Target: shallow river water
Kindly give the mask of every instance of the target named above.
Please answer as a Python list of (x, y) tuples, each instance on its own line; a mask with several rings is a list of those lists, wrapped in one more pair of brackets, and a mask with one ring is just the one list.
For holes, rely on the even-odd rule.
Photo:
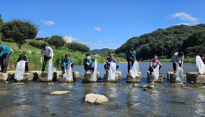
[[(205, 89), (203, 85), (190, 84), (182, 85), (174, 85), (167, 82), (166, 77), (166, 71), (172, 71), (172, 63), (163, 63), (162, 62), (163, 66), (160, 72), (165, 78), (163, 83), (155, 84), (155, 88), (146, 91), (141, 88), (133, 87), (133, 83), (126, 83), (127, 65), (122, 63), (118, 65), (120, 66), (119, 71), (122, 71), (122, 79), (117, 83), (88, 83), (82, 84), (80, 79), (73, 83), (60, 83), (54, 82), (53, 84), (49, 83), (40, 83), (36, 81), (19, 85), (17, 84), (0, 84), (0, 116), (4, 117), (7, 116), (113, 116), (159, 116), (168, 116), (172, 117), (179, 116), (187, 117), (198, 116), (205, 116)], [(109, 102), (100, 105), (90, 104), (83, 101), (84, 96), (89, 93), (95, 93), (104, 95), (109, 98)], [(146, 74), (149, 64), (148, 62), (142, 62), (144, 63), (139, 63), (142, 74), (142, 83), (138, 84), (148, 84), (147, 81)], [(184, 74), (191, 71), (193, 72), (197, 70), (195, 64), (186, 63), (184, 65)], [(51, 91), (55, 91), (58, 90), (66, 90), (71, 91), (67, 94), (61, 95), (50, 95), (49, 92)], [(105, 72), (103, 68), (103, 64), (98, 64), (98, 70), (101, 77)], [(82, 66), (75, 66), (74, 71), (78, 71), (81, 73), (84, 71)]]

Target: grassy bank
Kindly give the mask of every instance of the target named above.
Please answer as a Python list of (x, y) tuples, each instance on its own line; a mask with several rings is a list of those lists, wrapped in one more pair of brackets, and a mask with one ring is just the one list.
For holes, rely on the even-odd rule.
[[(40, 52), (41, 50), (30, 45), (29, 46), (26, 42), (24, 45), (23, 44), (21, 50), (19, 50), (16, 44), (17, 43), (7, 42), (3, 42), (1, 43), (6, 45), (13, 50), (12, 54), (9, 60), (9, 69), (14, 69), (15, 65), (18, 58), (21, 54), (25, 54), (28, 55), (30, 62), (29, 61), (29, 66), (30, 68), (35, 67), (39, 67), (43, 65), (41, 64), (40, 63)], [(70, 55), (72, 59), (75, 63), (75, 65), (82, 65), (83, 63), (84, 57), (85, 59), (85, 54), (81, 52), (77, 51), (76, 52), (72, 52), (65, 50), (55, 50), (54, 48), (53, 52), (54, 51), (53, 65), (56, 66), (60, 66), (62, 58), (63, 59), (65, 55), (66, 54), (70, 54)], [(103, 63), (105, 62), (107, 57), (92, 57), (96, 59), (97, 59), (98, 63)], [(122, 58), (118, 57), (116, 58), (118, 62), (125, 62), (126, 60)], [(31, 51), (31, 53), (30, 53), (26, 51)]]

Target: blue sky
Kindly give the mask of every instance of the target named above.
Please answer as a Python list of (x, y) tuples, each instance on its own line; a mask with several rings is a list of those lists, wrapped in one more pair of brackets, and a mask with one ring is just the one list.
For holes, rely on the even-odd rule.
[(0, 13), (2, 17), (5, 22), (11, 20), (15, 18), (22, 18), (29, 19), (35, 24), (39, 25), (39, 32), (37, 37), (43, 37), (55, 35), (59, 35), (63, 37), (68, 36), (72, 36), (73, 41), (87, 44), (91, 49), (100, 49), (106, 47), (111, 49), (115, 49), (119, 47), (123, 44), (130, 38), (135, 36), (139, 36), (143, 34), (149, 33), (160, 28), (165, 28), (182, 23), (188, 25), (194, 25), (205, 22), (205, 1), (203, 0), (0, 0)]

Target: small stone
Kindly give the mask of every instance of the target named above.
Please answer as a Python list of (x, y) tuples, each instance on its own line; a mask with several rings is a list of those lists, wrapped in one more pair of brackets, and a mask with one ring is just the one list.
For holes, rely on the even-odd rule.
[(149, 84), (149, 88), (154, 88), (154, 85), (153, 84)]
[(53, 95), (57, 95), (66, 94), (70, 91), (53, 91), (53, 92), (49, 94)]

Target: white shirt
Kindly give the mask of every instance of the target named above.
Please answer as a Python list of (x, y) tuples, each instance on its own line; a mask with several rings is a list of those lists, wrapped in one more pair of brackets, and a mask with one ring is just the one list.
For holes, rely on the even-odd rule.
[(43, 54), (45, 54), (46, 57), (51, 57), (52, 59), (54, 55), (53, 51), (51, 47), (47, 46), (47, 47), (46, 51), (45, 49), (41, 49), (41, 56), (40, 60), (42, 61)]
[(180, 59), (178, 56), (178, 52), (175, 52), (171, 59), (173, 63), (175, 62), (180, 63), (184, 61), (184, 57), (183, 55)]

